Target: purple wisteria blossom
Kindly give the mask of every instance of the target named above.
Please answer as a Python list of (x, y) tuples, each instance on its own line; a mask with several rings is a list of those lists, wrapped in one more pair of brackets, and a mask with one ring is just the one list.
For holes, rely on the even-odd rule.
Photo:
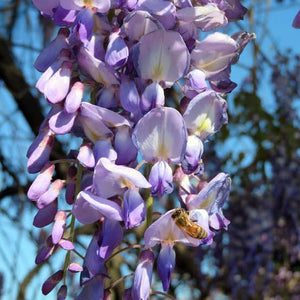
[[(66, 253), (64, 267), (49, 277), (41, 288), (44, 294), (50, 293), (62, 279), (57, 295), (57, 299), (66, 299), (68, 293), (81, 300), (109, 299), (114, 287), (123, 281), (132, 279), (130, 286), (124, 293), (124, 299), (146, 299), (154, 292), (152, 285), (153, 266), (156, 258), (158, 276), (166, 293), (172, 283), (172, 276), (176, 263), (175, 243), (181, 243), (190, 248), (212, 244), (216, 231), (227, 228), (230, 222), (221, 211), (229, 196), (231, 181), (229, 175), (221, 172), (209, 182), (203, 181), (205, 150), (208, 139), (228, 122), (225, 94), (230, 92), (237, 86), (230, 78), (231, 68), (236, 63), (244, 48), (256, 35), (245, 32), (238, 32), (230, 36), (216, 30), (244, 17), (247, 10), (238, 0), (203, 0), (199, 1), (135, 0), (124, 1), (98, 0), (33, 0), (34, 4), (44, 17), (50, 18), (60, 28), (54, 40), (48, 44), (35, 61), (34, 66), (42, 74), (35, 86), (44, 96), (49, 108), (38, 134), (27, 152), (29, 173), (39, 173), (28, 191), (28, 197), (39, 208), (32, 223), (39, 228), (52, 224), (45, 244), (37, 254), (36, 263), (51, 262), (53, 253), (62, 248)], [(136, 256), (133, 248), (140, 248), (139, 258), (134, 271), (113, 282), (110, 267), (116, 256), (121, 256), (123, 261)], [(52, 154), (57, 136), (68, 135), (74, 138), (72, 149), (67, 149), (65, 158), (53, 160)], [(94, 234), (87, 248), (78, 247), (80, 226), (94, 230)], [(76, 292), (65, 286), (71, 273), (80, 273), (80, 289)], [(174, 211), (184, 212), (184, 219), (179, 221), (174, 218)], [(191, 229), (202, 232), (204, 236), (188, 234)], [(178, 208), (170, 199), (179, 199), (182, 208)], [(160, 207), (161, 216), (154, 219), (158, 212), (152, 211), (154, 207)], [(65, 175), (59, 168), (59, 164), (67, 165)], [(159, 253), (155, 248), (160, 245)]]

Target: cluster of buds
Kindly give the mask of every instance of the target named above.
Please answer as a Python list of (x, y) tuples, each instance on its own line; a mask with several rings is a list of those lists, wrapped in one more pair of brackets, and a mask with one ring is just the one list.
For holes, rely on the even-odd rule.
[[(120, 246), (127, 231), (139, 227), (145, 228), (142, 239), (141, 251), (131, 287), (124, 294), (124, 299), (147, 299), (151, 291), (151, 280), (155, 255), (152, 248), (157, 244), (161, 246), (157, 261), (157, 270), (165, 292), (169, 289), (172, 272), (175, 266), (174, 243), (181, 243), (195, 247), (205, 244), (211, 244), (216, 230), (226, 229), (229, 222), (222, 213), (222, 207), (228, 198), (231, 181), (228, 174), (220, 173), (209, 182), (202, 180), (204, 142), (227, 122), (227, 104), (223, 97), (237, 86), (230, 79), (231, 64), (235, 64), (244, 48), (255, 35), (244, 32), (239, 32), (231, 36), (218, 32), (209, 33), (200, 39), (204, 32), (215, 30), (243, 17), (247, 10), (236, 0), (126, 0), (42, 0), (32, 0), (42, 15), (52, 19), (60, 28), (56, 37), (39, 55), (34, 65), (38, 71), (43, 72), (36, 85), (51, 107), (41, 127), (38, 135), (28, 150), (28, 169), (30, 173), (39, 173), (28, 191), (28, 197), (37, 204), (38, 211), (34, 219), (34, 226), (43, 227), (53, 223), (51, 234), (37, 256), (36, 263), (43, 263), (60, 247), (67, 251), (64, 267), (46, 280), (42, 288), (44, 294), (49, 293), (60, 281), (65, 280), (58, 292), (58, 299), (65, 299), (67, 292), (66, 280), (67, 272), (81, 272), (80, 290), (75, 299), (103, 299), (108, 296), (113, 285), (106, 288), (110, 279), (106, 261), (121, 251), (114, 250)], [(99, 225), (87, 249), (82, 263), (71, 261), (70, 252), (76, 252), (74, 232), (76, 224), (95, 224)], [(70, 149), (70, 154), (61, 160), (50, 161), (50, 155), (55, 142), (55, 136), (69, 134), (81, 139), (78, 149)], [(65, 178), (52, 180), (58, 163), (69, 163), (69, 171)], [(172, 193), (169, 199), (176, 199), (182, 208), (167, 210), (164, 199)], [(176, 86), (180, 99), (172, 99), (166, 96), (166, 90)], [(152, 207), (159, 207), (162, 212), (158, 218), (153, 218), (160, 213), (153, 211)], [(64, 192), (65, 197), (59, 197)]]

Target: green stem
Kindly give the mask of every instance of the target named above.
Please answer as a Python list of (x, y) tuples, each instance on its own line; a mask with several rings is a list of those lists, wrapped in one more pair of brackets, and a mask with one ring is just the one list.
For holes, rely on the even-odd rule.
[[(77, 171), (77, 177), (76, 175), (77, 180), (76, 185), (75, 199), (74, 203), (76, 200), (76, 198), (80, 191), (81, 180), (82, 176), (83, 169), (82, 165), (79, 165)], [(73, 214), (71, 219), (70, 226), (70, 241), (73, 243), (75, 237), (74, 233), (75, 225), (75, 217)], [(64, 284), (66, 284), (66, 272), (70, 261), (70, 257), (71, 251), (68, 251), (66, 255), (64, 267)]]
[(146, 224), (146, 228), (147, 228), (152, 224), (152, 220), (153, 204), (153, 197), (149, 196), (147, 200), (147, 211)]
[(135, 272), (131, 273), (127, 275), (120, 278), (112, 284), (110, 285), (112, 286), (108, 287), (109, 290), (113, 289), (113, 288), (126, 279), (133, 276), (135, 274), (133, 273)]
[(131, 245), (123, 248), (119, 250), (114, 253), (108, 258), (107, 259), (105, 263), (105, 264), (114, 257), (120, 253), (131, 249), (142, 248), (144, 247), (144, 245), (136, 244), (135, 245)]
[(158, 291), (154, 290), (152, 290), (151, 293), (152, 295), (155, 294), (163, 296), (165, 298), (167, 298), (175, 300), (177, 299), (172, 296), (163, 292)]

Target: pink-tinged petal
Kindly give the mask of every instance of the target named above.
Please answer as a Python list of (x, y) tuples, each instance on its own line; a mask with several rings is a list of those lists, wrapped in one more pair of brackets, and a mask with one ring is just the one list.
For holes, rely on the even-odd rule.
[(92, 168), (95, 166), (95, 159), (91, 145), (87, 144), (82, 144), (80, 147), (78, 156), (77, 157), (77, 158), (81, 164), (85, 167)]
[(134, 299), (147, 300), (149, 296), (151, 285), (152, 279), (152, 275), (154, 259), (154, 255), (152, 251), (148, 250), (144, 250), (140, 255), (137, 267), (135, 271), (134, 277), (133, 280), (133, 285), (131, 291), (131, 295), (132, 299)]
[(34, 66), (38, 71), (42, 72), (46, 71), (46, 69), (52, 65), (58, 57), (62, 49), (67, 48), (68, 48), (67, 38), (69, 34), (69, 30), (66, 28), (61, 28), (58, 33), (57, 37), (44, 48), (35, 61)]
[(116, 165), (106, 158), (101, 158), (98, 162), (95, 168), (93, 181), (97, 194), (101, 195), (102, 197), (109, 198), (115, 195), (119, 195), (123, 193), (126, 188), (130, 188), (135, 186), (142, 188), (150, 188), (151, 185), (140, 172), (132, 168), (120, 165)]
[(174, 4), (173, 3), (169, 1), (159, 0), (139, 0), (138, 3), (138, 9), (147, 11), (153, 16), (161, 22), (165, 29), (169, 29), (173, 27), (174, 27), (175, 21), (176, 8)]
[(214, 30), (222, 26), (225, 26), (228, 22), (224, 12), (219, 9), (216, 4), (212, 3), (202, 6), (188, 7), (178, 10), (177, 11), (177, 18), (181, 21), (188, 23), (193, 23), (199, 28), (203, 31), (207, 31)]
[(118, 165), (129, 165), (129, 163), (135, 160), (137, 156), (137, 150), (133, 143), (131, 136), (131, 130), (132, 129), (127, 126), (123, 126), (118, 128), (118, 129), (115, 133), (114, 143), (114, 147), (117, 154), (116, 163)]
[(162, 216), (148, 227), (144, 234), (145, 242), (145, 246), (148, 248), (153, 247), (157, 244), (162, 243), (162, 242), (167, 244), (172, 245), (177, 242), (183, 243), (187, 245), (193, 246), (197, 247), (204, 242), (202, 240), (193, 238), (183, 232), (175, 223), (172, 216), (174, 209), (169, 211)]
[(123, 237), (123, 229), (119, 222), (117, 221), (112, 220), (108, 219), (104, 219), (103, 225), (100, 239), (98, 243), (99, 245), (98, 254), (100, 258), (105, 259), (106, 259), (112, 254), (113, 250), (121, 244)]
[(68, 271), (72, 273), (76, 273), (84, 271), (83, 270), (83, 268), (80, 264), (76, 263), (71, 263), (68, 267)]
[(110, 219), (118, 221), (122, 221), (122, 211), (120, 206), (113, 201), (97, 196), (90, 192), (86, 191), (84, 192), (80, 192), (77, 198), (77, 200), (73, 208), (73, 213), (78, 220), (80, 222), (84, 224), (90, 224), (98, 220), (102, 215)]
[(56, 134), (59, 135), (63, 135), (68, 133), (72, 130), (75, 120), (77, 113), (69, 113), (67, 112), (63, 109), (60, 110), (50, 117), (49, 122), (49, 126), (52, 131)]
[(229, 66), (236, 55), (237, 45), (235, 41), (229, 36), (225, 34), (218, 32), (209, 35), (203, 40), (198, 43), (194, 49), (191, 54), (191, 61), (192, 65), (205, 72), (207, 79), (217, 74), (225, 69)]
[(144, 113), (145, 113), (156, 107), (160, 107), (164, 106), (165, 102), (165, 96), (164, 91), (160, 84), (156, 83), (158, 82), (153, 82), (145, 88), (141, 98), (141, 108)]
[(28, 158), (27, 167), (29, 173), (36, 173), (42, 170), (42, 169), (46, 164), (49, 160), (50, 154), (54, 144), (54, 137), (52, 133), (49, 133), (51, 132), (47, 130), (39, 133), (39, 134), (33, 143), (33, 147), (30, 147), (28, 151), (30, 154)]
[(66, 285), (62, 285), (59, 289), (57, 295), (57, 300), (65, 300), (67, 296), (67, 287)]
[(27, 193), (28, 198), (31, 200), (37, 200), (42, 194), (46, 192), (51, 182), (54, 170), (55, 170), (55, 166), (51, 163), (47, 163), (41, 171), (40, 173), (35, 179), (31, 185)]
[(125, 42), (121, 36), (120, 37), (119, 32), (113, 32), (110, 36), (105, 56), (105, 62), (109, 65), (113, 67), (120, 67), (124, 65), (127, 61), (129, 54), (129, 50)]
[(101, 157), (105, 157), (109, 159), (110, 161), (115, 162), (118, 156), (116, 152), (112, 146), (110, 138), (105, 140), (100, 140), (94, 143), (94, 152), (95, 162), (97, 162)]
[(107, 87), (114, 84), (118, 84), (118, 81), (112, 68), (93, 56), (93, 54), (88, 51), (89, 50), (83, 47), (80, 47), (77, 57), (78, 63), (81, 70), (85, 75), (89, 76), (97, 82), (102, 84)]
[(140, 40), (141, 37), (151, 32), (162, 28), (162, 25), (151, 15), (148, 12), (139, 10), (138, 11), (134, 11), (130, 13), (125, 17), (123, 21), (122, 30), (128, 38), (132, 41), (136, 41)]
[(33, 0), (34, 5), (41, 11), (44, 15), (51, 16), (53, 15), (53, 11), (59, 4), (59, 0), (55, 0), (51, 1), (47, 0)]
[(40, 210), (41, 209), (45, 207), (54, 201), (58, 196), (64, 185), (63, 181), (59, 179), (57, 179), (51, 184), (49, 188), (37, 201), (37, 206)]
[(75, 82), (71, 88), (71, 89), (66, 98), (64, 105), (65, 111), (68, 113), (74, 113), (79, 109), (83, 95), (84, 89), (84, 85), (82, 82), (78, 81), (76, 82)]
[(203, 140), (213, 133), (217, 132), (221, 128), (223, 124), (226, 124), (228, 119), (227, 114), (227, 105), (226, 101), (213, 91), (209, 90), (202, 93), (193, 98), (189, 104), (183, 116), (188, 130)]
[(65, 229), (66, 221), (66, 213), (63, 211), (59, 211), (56, 213), (55, 220), (52, 230), (52, 240), (53, 244), (57, 244), (61, 239), (63, 235)]
[(64, 271), (60, 270), (50, 276), (43, 284), (42, 287), (42, 292), (45, 296), (46, 295), (52, 291), (56, 286), (63, 278)]
[(68, 61), (64, 61), (60, 69), (52, 76), (46, 84), (44, 89), (44, 93), (47, 98), (50, 102), (54, 104), (62, 101), (66, 96), (69, 90), (71, 75), (73, 67), (73, 63), (72, 63)]
[(59, 246), (63, 249), (69, 251), (74, 250), (75, 248), (72, 242), (68, 240), (64, 239), (62, 239), (58, 242), (58, 246)]
[(121, 81), (119, 95), (121, 104), (124, 109), (129, 112), (136, 113), (139, 111), (140, 101), (140, 97), (135, 83), (133, 80), (129, 80), (128, 78), (124, 76)]
[(299, 10), (293, 21), (292, 26), (295, 28), (300, 28), (300, 10)]
[(146, 212), (146, 207), (143, 199), (140, 194), (136, 190), (132, 189), (129, 189), (124, 193), (123, 198), (123, 211), (125, 228), (128, 229), (132, 229), (132, 228), (140, 226), (143, 221), (145, 220)]
[(189, 66), (190, 60), (189, 52), (181, 36), (178, 32), (172, 31), (157, 30), (144, 36), (140, 39), (138, 55), (136, 59), (136, 68), (142, 79), (150, 79), (157, 82), (162, 81), (167, 87), (171, 87), (175, 81), (184, 76)]
[(57, 206), (57, 201), (54, 201), (47, 206), (39, 210), (38, 211), (34, 218), (33, 223), (34, 226), (40, 228), (44, 227), (48, 225), (53, 222), (56, 214), (58, 205)]
[(152, 184), (151, 191), (152, 196), (156, 196), (161, 197), (165, 194), (169, 194), (173, 192), (173, 176), (171, 167), (169, 166), (167, 162), (163, 161), (158, 161), (152, 166), (149, 177), (149, 182)]
[(135, 128), (133, 134), (133, 141), (144, 159), (149, 162), (153, 162), (159, 159), (176, 163), (180, 162), (182, 159), (186, 148), (187, 134), (185, 123), (180, 113), (176, 109), (166, 107), (164, 108), (157, 108), (150, 111), (140, 119)]

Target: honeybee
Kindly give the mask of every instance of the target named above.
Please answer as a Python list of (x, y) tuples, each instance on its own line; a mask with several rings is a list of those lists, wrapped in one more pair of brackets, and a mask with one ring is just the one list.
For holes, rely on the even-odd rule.
[(176, 225), (185, 233), (193, 238), (199, 239), (203, 239), (207, 238), (208, 234), (205, 229), (200, 226), (197, 224), (192, 220), (190, 218), (187, 212), (182, 208), (176, 208), (174, 212), (172, 214), (172, 218), (173, 218)]

